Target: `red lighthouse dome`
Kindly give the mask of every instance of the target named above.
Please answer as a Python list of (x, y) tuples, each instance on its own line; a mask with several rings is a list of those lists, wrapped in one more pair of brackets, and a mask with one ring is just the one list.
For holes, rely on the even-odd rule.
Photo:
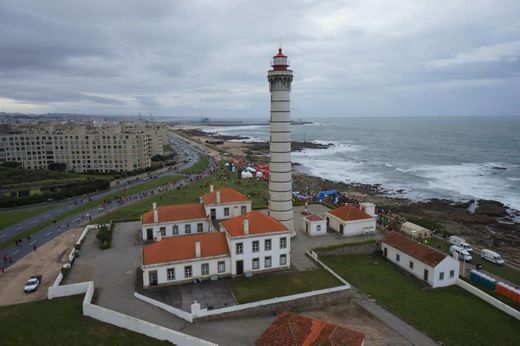
[(287, 70), (288, 65), (289, 67), (288, 61), (288, 57), (282, 53), (282, 48), (278, 48), (278, 52), (274, 57), (273, 55), (273, 60), (272, 64), (273, 70)]

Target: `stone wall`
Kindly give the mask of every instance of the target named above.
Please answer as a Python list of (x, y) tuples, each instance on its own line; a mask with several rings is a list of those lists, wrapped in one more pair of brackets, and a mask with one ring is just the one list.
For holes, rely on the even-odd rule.
[(374, 241), (372, 242), (365, 242), (358, 244), (353, 243), (349, 244), (345, 244), (345, 246), (339, 247), (334, 247), (329, 249), (325, 248), (318, 248), (314, 250), (319, 256), (336, 255), (366, 255), (371, 254), (379, 250), (379, 241)]

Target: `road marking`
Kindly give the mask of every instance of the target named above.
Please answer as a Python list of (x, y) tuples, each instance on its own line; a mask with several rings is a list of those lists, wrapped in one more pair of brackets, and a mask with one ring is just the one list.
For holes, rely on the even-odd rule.
[(36, 240), (35, 240), (30, 243), (28, 244), (31, 245), (33, 244), (36, 243)]
[(20, 252), (20, 250), (17, 250), (12, 253), (11, 252), (11, 256), (13, 256)]
[(33, 220), (29, 223), (32, 224), (33, 224), (37, 222), (39, 220)]
[(45, 236), (48, 236), (52, 234), (52, 231), (47, 233), (46, 232)]
[(22, 229), (24, 227), (22, 226), (18, 226), (20, 227), (16, 228), (16, 231), (18, 231)]

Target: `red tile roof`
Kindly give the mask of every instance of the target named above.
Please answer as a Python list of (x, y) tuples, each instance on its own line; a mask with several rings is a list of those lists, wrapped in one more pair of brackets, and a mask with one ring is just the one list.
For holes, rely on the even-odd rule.
[(226, 235), (222, 232), (216, 232), (212, 233), (208, 233), (169, 237), (163, 239), (157, 242), (144, 246), (143, 251), (143, 264), (146, 265), (186, 260), (195, 259), (195, 242), (200, 240), (201, 248), (201, 258), (206, 257), (210, 257), (222, 255), (229, 255), (229, 250)]
[(365, 336), (363, 333), (347, 328), (338, 326), (319, 320), (307, 317), (294, 313), (284, 311), (280, 313), (273, 323), (264, 332), (256, 341), (255, 345), (260, 346), (267, 345), (271, 346), (330, 345), (342, 345), (362, 346)]
[(325, 220), (321, 217), (315, 214), (313, 214), (305, 216), (305, 220), (306, 219), (310, 221), (321, 221)]
[(241, 193), (231, 188), (227, 187), (223, 187), (215, 191), (207, 193), (202, 196), (202, 201), (207, 204), (216, 204), (216, 199), (217, 191), (220, 191), (220, 203), (231, 203), (249, 201), (247, 197)]
[[(198, 219), (202, 219), (207, 217), (205, 209), (203, 204), (199, 203), (194, 203), (190, 204), (186, 204), (170, 205), (160, 206), (157, 208), (158, 214), (158, 218), (159, 222), (171, 222), (176, 221)], [(142, 215), (141, 220), (142, 224), (149, 224), (154, 222), (153, 210), (151, 210)]]
[(249, 219), (249, 234), (259, 234), (275, 232), (279, 232), (288, 231), (288, 228), (279, 222), (274, 218), (257, 211), (252, 211), (241, 215), (224, 221), (222, 223), (224, 227), (232, 237), (237, 236), (244, 236), (243, 225), (244, 219)]
[(373, 219), (373, 217), (361, 210), (361, 209), (350, 204), (346, 204), (342, 206), (332, 210), (328, 211), (328, 213), (337, 217), (345, 221), (351, 221), (367, 219)]
[(413, 257), (430, 266), (434, 267), (447, 257), (446, 255), (430, 247), (418, 243), (394, 231), (388, 234), (383, 240), (382, 242), (387, 244)]

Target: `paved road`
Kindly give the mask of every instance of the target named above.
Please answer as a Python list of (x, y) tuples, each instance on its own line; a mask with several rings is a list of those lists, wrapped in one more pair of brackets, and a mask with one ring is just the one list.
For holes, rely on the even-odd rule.
[[(185, 178), (180, 180), (175, 183), (127, 196), (122, 203), (114, 200), (106, 203), (104, 210), (99, 211), (98, 206), (66, 218), (46, 227), (27, 238), (22, 239), (21, 245), (12, 245), (0, 252), (0, 267), (5, 269), (32, 251), (36, 248), (44, 244), (55, 237), (68, 230), (87, 223), (95, 217), (106, 213), (128, 204), (142, 199), (151, 194), (157, 194), (165, 190), (172, 190), (176, 188), (180, 185), (186, 184), (190, 179), (189, 174)], [(192, 146), (185, 141), (175, 136), (172, 140), (172, 145), (178, 150), (187, 156), (187, 162), (179, 165), (174, 169), (167, 172), (168, 176), (177, 174), (184, 169), (192, 166), (198, 161), (199, 155), (204, 154), (201, 150)], [(210, 169), (216, 167), (216, 163), (211, 157), (209, 167), (203, 175), (207, 175)], [(67, 207), (63, 206), (61, 211), (58, 215), (68, 210), (77, 207), (72, 203)], [(28, 225), (30, 227), (36, 226), (39, 223), (30, 221)], [(23, 232), (24, 228), (17, 230), (15, 234)], [(43, 221), (50, 217), (43, 216)]]

